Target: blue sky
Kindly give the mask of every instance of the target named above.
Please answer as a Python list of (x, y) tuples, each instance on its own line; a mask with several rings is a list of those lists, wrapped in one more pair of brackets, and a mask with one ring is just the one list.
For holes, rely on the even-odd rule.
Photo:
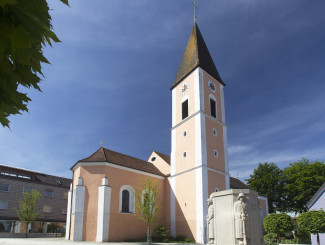
[[(42, 66), (45, 77), (41, 85), (42, 93), (24, 89), (33, 100), (29, 105), (29, 113), (11, 117), (10, 129), (0, 127), (0, 163), (67, 177), (72, 177), (70, 167), (77, 161), (90, 155), (98, 149), (103, 138), (104, 147), (146, 160), (153, 149), (170, 155), (171, 99), (170, 88), (186, 45), (193, 23), (193, 7), (190, 0), (165, 1), (139, 0), (101, 0), (70, 0), (70, 8), (55, 0), (49, 0), (54, 30), (62, 42), (43, 51), (52, 64)], [(250, 0), (207, 0), (198, 2), (198, 24), (219, 72), (226, 85), (225, 94), (230, 170), (232, 176), (245, 180), (259, 162), (275, 162), (281, 168), (304, 157), (314, 160), (325, 160), (325, 14), (325, 1), (295, 0), (274, 0), (270, 1)]]

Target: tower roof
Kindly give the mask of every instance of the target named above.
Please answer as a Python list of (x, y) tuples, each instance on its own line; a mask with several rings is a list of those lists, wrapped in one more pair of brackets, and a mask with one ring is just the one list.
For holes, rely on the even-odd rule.
[(213, 61), (209, 51), (207, 47), (200, 31), (196, 23), (195, 23), (192, 29), (187, 45), (180, 64), (178, 68), (176, 76), (171, 88), (172, 89), (179, 83), (191, 72), (199, 66), (216, 79), (222, 84), (225, 85), (220, 77), (220, 76)]

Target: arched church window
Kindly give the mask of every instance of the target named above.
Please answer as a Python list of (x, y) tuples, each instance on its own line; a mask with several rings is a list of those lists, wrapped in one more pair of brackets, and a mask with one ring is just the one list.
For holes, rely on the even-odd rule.
[(119, 212), (122, 213), (134, 213), (135, 209), (135, 205), (134, 190), (131, 186), (125, 185), (123, 186), (122, 186), (120, 190), (119, 203)]
[(130, 194), (128, 190), (123, 190), (122, 193), (122, 212), (127, 213), (129, 213), (129, 206)]

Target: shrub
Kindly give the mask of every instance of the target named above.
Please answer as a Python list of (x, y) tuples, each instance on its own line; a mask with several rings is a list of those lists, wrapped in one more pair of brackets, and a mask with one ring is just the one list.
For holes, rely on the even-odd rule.
[(291, 217), (288, 215), (284, 213), (275, 213), (269, 215), (265, 218), (263, 223), (264, 225), (265, 230), (268, 232), (276, 233), (277, 235), (277, 241), (280, 242), (280, 238), (282, 235), (282, 237), (286, 235), (284, 234), (291, 231), (294, 229), (294, 225)]
[(161, 225), (157, 226), (154, 230), (154, 231), (157, 235), (157, 240), (160, 241), (167, 242), (169, 241), (168, 236), (169, 231), (165, 226)]
[(185, 239), (185, 237), (183, 236), (177, 236), (175, 240), (178, 241), (184, 241)]
[(194, 241), (192, 239), (188, 238), (187, 237), (184, 241), (187, 243), (194, 243)]

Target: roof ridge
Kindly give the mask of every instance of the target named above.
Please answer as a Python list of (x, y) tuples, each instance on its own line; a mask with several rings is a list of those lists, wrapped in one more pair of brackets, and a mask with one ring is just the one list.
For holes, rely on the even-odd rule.
[(103, 149), (105, 160), (108, 161), (108, 157), (107, 157), (105, 149), (107, 149), (102, 147), (100, 148)]
[(164, 153), (162, 153), (154, 150), (152, 151), (158, 154), (162, 154), (170, 157), (171, 156)]
[[(146, 162), (147, 163), (151, 163), (147, 161), (136, 157), (132, 156), (122, 153), (109, 149), (105, 148), (103, 148), (104, 150), (104, 154), (105, 152), (105, 150), (110, 151), (114, 153), (120, 154), (121, 155), (133, 158), (139, 160)], [(105, 153), (105, 157), (108, 162), (108, 157), (107, 159), (106, 155)]]
[(82, 161), (86, 159), (91, 157), (97, 153), (102, 147), (101, 147), (92, 154), (91, 155), (80, 160), (77, 162)]

